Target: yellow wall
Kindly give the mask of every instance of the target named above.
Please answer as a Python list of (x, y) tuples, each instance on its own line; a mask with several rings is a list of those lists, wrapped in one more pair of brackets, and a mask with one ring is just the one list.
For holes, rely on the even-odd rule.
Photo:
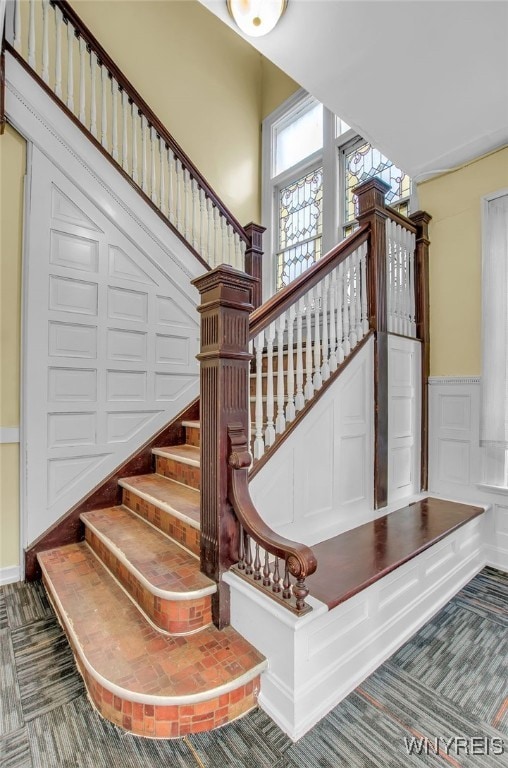
[[(25, 170), (25, 142), (14, 130), (7, 126), (5, 134), (0, 137), (0, 343), (1, 355), (0, 378), (0, 427), (19, 427), (20, 343), (21, 266), (23, 180)], [(0, 444), (0, 568), (19, 565), (19, 446), (15, 444)]]
[(430, 229), (431, 376), (455, 375), (479, 375), (481, 371), (481, 197), (487, 194), (508, 187), (508, 146), (469, 163), (462, 167), (418, 185), (419, 207), (432, 214)]
[(281, 70), (264, 57), (262, 57), (261, 64), (262, 79), (261, 120), (263, 120), (270, 114), (295, 92), (301, 87)]
[(169, 2), (110, 0), (77, 0), (72, 4), (88, 26), (241, 223), (260, 220), (259, 173), (262, 68), (261, 55), (195, 0), (176, 0)]

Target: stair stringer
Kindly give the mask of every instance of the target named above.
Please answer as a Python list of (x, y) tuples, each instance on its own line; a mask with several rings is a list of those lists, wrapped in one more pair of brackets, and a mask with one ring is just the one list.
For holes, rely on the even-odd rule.
[(374, 393), (373, 389), (374, 339), (371, 338), (320, 398), (315, 402), (289, 436), (282, 442), (250, 481), (249, 488), (253, 502), (266, 523), (278, 533), (294, 540), (310, 545), (373, 519), (374, 427)]

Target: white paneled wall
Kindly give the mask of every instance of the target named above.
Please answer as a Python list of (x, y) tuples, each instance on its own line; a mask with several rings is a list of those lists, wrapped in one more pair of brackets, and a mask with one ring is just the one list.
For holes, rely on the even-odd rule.
[(26, 484), (26, 544), (34, 540), (192, 399), (198, 391), (198, 370), (197, 361), (199, 325), (195, 306), (135, 240), (135, 228), (127, 232), (117, 225), (115, 209), (108, 216), (42, 153), (33, 149), (30, 166), (30, 215), (27, 223), (26, 276), (24, 432), (23, 450)]
[(479, 442), (480, 398), (480, 379), (476, 377), (434, 377), (429, 380), (429, 491), (450, 498), (475, 503), (492, 505), (486, 517), (486, 536), (485, 541), (487, 562), (508, 571), (508, 489), (495, 488), (482, 483), (484, 458)]
[(360, 524), (372, 518), (373, 500), (372, 489), (373, 463), (373, 342), (371, 339), (341, 375), (313, 406), (312, 411), (261, 469), (250, 484), (250, 491), (256, 507), (270, 526), (293, 539), (312, 543)]
[(412, 496), (420, 491), (420, 422), (421, 400), (421, 343), (411, 339), (390, 335), (388, 344), (389, 364), (389, 381), (388, 470), (388, 503)]

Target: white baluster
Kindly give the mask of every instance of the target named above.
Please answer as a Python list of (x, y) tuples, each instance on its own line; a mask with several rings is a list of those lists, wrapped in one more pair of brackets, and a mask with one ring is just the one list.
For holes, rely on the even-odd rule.
[(206, 200), (207, 214), (208, 227), (207, 242), (207, 260), (210, 265), (213, 263), (214, 243), (214, 208), (211, 199), (207, 198)]
[(119, 158), (118, 127), (118, 94), (119, 90), (117, 80), (111, 75), (111, 86), (112, 108), (112, 156), (114, 160), (118, 162)]
[(296, 371), (296, 390), (295, 405), (296, 411), (300, 411), (304, 407), (305, 401), (303, 390), (303, 379), (304, 375), (303, 358), (303, 347), (302, 326), (305, 309), (304, 299), (302, 297), (298, 302), (296, 313), (297, 329), (297, 348)]
[(246, 242), (242, 239), (240, 239), (240, 249), (241, 263), (241, 267), (242, 271), (245, 271), (245, 255), (247, 246)]
[[(277, 379), (277, 416), (275, 425), (276, 433), (279, 434), (285, 430), (284, 404), (285, 400), (284, 373), (284, 351), (283, 346), (286, 321), (286, 313), (283, 312), (276, 323), (277, 337), (277, 350), (278, 356)], [(288, 357), (292, 355), (292, 351), (288, 350)]]
[(86, 65), (85, 62), (86, 44), (84, 39), (81, 35), (79, 39), (80, 68), (79, 91), (79, 119), (82, 124), (86, 124), (86, 115), (85, 108), (86, 100), (85, 69)]
[[(35, 0), (30, 0), (29, 5), (29, 23), (28, 46), (28, 62), (30, 67), (34, 69), (36, 68), (36, 62), (35, 51), (36, 47), (35, 28)], [(18, 0), (18, 5), (20, 4)]]
[(42, 38), (42, 71), (41, 76), (43, 81), (47, 84), (49, 83), (49, 43), (48, 36), (49, 32), (48, 28), (49, 24), (48, 16), (49, 8), (49, 0), (42, 0), (43, 23)]
[(366, 242), (361, 245), (360, 269), (361, 267), (361, 303), (362, 325), (362, 330), (364, 335), (368, 333), (369, 329), (368, 303), (367, 290), (367, 244)]
[(221, 236), (222, 243), (221, 254), (221, 261), (224, 263), (229, 263), (227, 248), (228, 248), (227, 223), (225, 218), (223, 215), (222, 219)]
[(62, 99), (62, 48), (61, 35), (63, 20), (63, 15), (61, 9), (57, 6), (55, 6), (55, 89), (55, 93), (58, 98)]
[(138, 118), (139, 114), (136, 104), (132, 101), (132, 176), (134, 183), (138, 184)]
[(331, 273), (329, 277), (329, 343), (330, 347), (329, 368), (331, 374), (337, 370), (337, 352), (336, 329), (336, 323), (335, 312), (337, 288), (337, 282), (336, 267)]
[(166, 216), (168, 215), (167, 202), (165, 190), (165, 167), (167, 163), (167, 156), (165, 143), (161, 135), (159, 138), (159, 158), (160, 162), (159, 167), (159, 188), (160, 196), (159, 194), (161, 212)]
[(349, 304), (349, 271), (348, 260), (345, 260), (343, 274), (343, 319), (344, 349), (344, 354), (346, 358), (351, 351), (350, 342)]
[(306, 339), (305, 351), (306, 373), (306, 379), (304, 393), (306, 402), (313, 397), (314, 391), (312, 375), (313, 369), (312, 331), (312, 314), (313, 292), (311, 288), (305, 296)]
[(244, 271), (245, 269), (245, 263), (242, 251), (241, 244), (242, 246), (242, 241), (238, 233), (235, 232), (234, 239), (235, 262), (239, 270)]
[(358, 341), (356, 333), (356, 281), (354, 257), (354, 252), (347, 258), (349, 279), (349, 316), (350, 332), (349, 337), (351, 349), (354, 349)]
[(150, 126), (149, 132), (150, 150), (150, 195), (152, 202), (156, 205), (158, 204), (158, 200), (156, 192), (156, 163), (155, 159), (156, 139), (155, 127)]
[(355, 266), (355, 301), (356, 335), (359, 342), (363, 337), (361, 293), (361, 285), (360, 262), (360, 255), (362, 246), (359, 246), (355, 251), (353, 255)]
[(141, 113), (141, 151), (142, 173), (142, 180), (141, 187), (143, 192), (148, 193), (148, 172), (147, 153), (146, 142), (147, 124), (147, 120), (145, 116)]
[(73, 57), (74, 49), (73, 47), (74, 43), (74, 28), (69, 19), (67, 22), (67, 102), (67, 106), (70, 111), (74, 112), (74, 55)]
[(199, 188), (200, 224), (200, 234), (199, 238), (200, 242), (200, 253), (203, 259), (208, 260), (207, 223), (207, 214), (206, 197), (204, 189)]
[(210, 266), (215, 267), (220, 263), (220, 242), (221, 226), (220, 219), (221, 217), (217, 207), (214, 207), (215, 232), (214, 233), (214, 248), (213, 259), (210, 263)]
[(409, 312), (408, 301), (408, 285), (407, 262), (408, 253), (407, 248), (407, 240), (406, 236), (407, 232), (404, 228), (400, 227), (400, 231), (402, 263), (402, 295), (401, 318), (402, 322), (401, 333), (407, 337), (409, 329), (408, 316)]
[(192, 208), (192, 190), (191, 188), (192, 180), (190, 172), (184, 169), (184, 187), (185, 231), (185, 237), (188, 243), (191, 244)]
[(227, 228), (228, 234), (228, 262), (233, 266), (239, 269), (239, 265), (236, 263), (235, 258), (234, 233), (232, 226), (229, 223)]
[(275, 335), (275, 323), (271, 323), (266, 332), (267, 346), (267, 375), (266, 412), (267, 420), (265, 432), (265, 443), (266, 447), (270, 447), (275, 442), (274, 413), (274, 398), (273, 375), (273, 346)]
[(339, 365), (344, 361), (345, 355), (344, 345), (343, 341), (344, 337), (343, 328), (343, 316), (344, 294), (343, 288), (344, 276), (344, 268), (342, 262), (337, 269), (337, 339), (337, 361)]
[(191, 178), (191, 195), (192, 217), (192, 244), (194, 249), (199, 253), (199, 244), (198, 240), (199, 226), (198, 226), (200, 210), (199, 203), (199, 189), (198, 184), (195, 178)]
[(176, 223), (177, 229), (182, 233), (184, 229), (183, 222), (183, 197), (184, 193), (183, 186), (183, 167), (178, 158), (175, 158), (176, 180)]
[(387, 270), (387, 324), (389, 332), (393, 332), (393, 311), (394, 289), (394, 258), (392, 232), (392, 223), (390, 219), (386, 219), (386, 224), (385, 228), (386, 232)]
[(259, 459), (264, 454), (265, 446), (263, 435), (263, 405), (262, 382), (263, 378), (262, 373), (262, 359), (265, 340), (264, 332), (261, 332), (255, 339), (254, 343), (256, 356), (256, 384), (255, 407), (255, 437), (253, 449), (254, 459)]
[(13, 46), (17, 51), (21, 52), (21, 4), (20, 0), (14, 0), (14, 29)]
[(326, 275), (321, 283), (322, 287), (322, 357), (321, 374), (323, 382), (327, 380), (330, 376), (329, 354), (328, 337), (328, 306), (329, 284), (329, 275)]
[(412, 337), (416, 337), (416, 307), (415, 284), (415, 237), (414, 233), (410, 233), (410, 256), (409, 260), (410, 280), (410, 334)]
[(129, 171), (129, 166), (128, 159), (129, 155), (128, 148), (128, 129), (127, 125), (128, 121), (128, 95), (124, 88), (122, 91), (121, 99), (122, 107), (122, 168), (128, 175)]
[(90, 52), (91, 62), (91, 127), (90, 129), (93, 136), (97, 139), (97, 121), (96, 88), (96, 76), (97, 58), (94, 52)]
[(176, 184), (175, 180), (176, 176), (175, 159), (172, 149), (168, 148), (168, 216), (172, 224), (176, 226)]
[(318, 389), (322, 386), (321, 365), (321, 353), (320, 330), (321, 319), (320, 315), (321, 311), (321, 299), (322, 287), (320, 282), (315, 286), (314, 295), (314, 372), (313, 381), (314, 389)]
[(101, 65), (101, 144), (107, 151), (108, 147), (107, 122), (107, 103), (108, 81), (108, 72), (103, 62)]
[(285, 416), (287, 422), (291, 422), (295, 417), (294, 384), (294, 323), (296, 315), (296, 307), (294, 303), (289, 309), (287, 313), (288, 320), (287, 339), (288, 362), (287, 367), (287, 402)]

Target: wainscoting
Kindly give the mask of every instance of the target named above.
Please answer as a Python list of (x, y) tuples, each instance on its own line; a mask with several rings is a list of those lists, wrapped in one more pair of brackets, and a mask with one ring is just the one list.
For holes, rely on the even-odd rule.
[(486, 515), (485, 548), (487, 564), (508, 571), (508, 489), (494, 488), (483, 483), (483, 451), (479, 445), (480, 393), (480, 377), (432, 377), (429, 381), (429, 492), (448, 498), (486, 505), (490, 507)]

